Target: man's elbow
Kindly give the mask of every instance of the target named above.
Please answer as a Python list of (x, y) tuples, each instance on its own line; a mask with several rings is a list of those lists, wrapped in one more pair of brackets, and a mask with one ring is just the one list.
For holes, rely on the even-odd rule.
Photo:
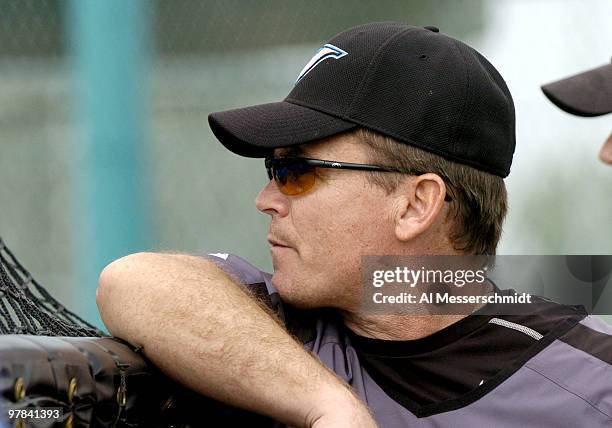
[(136, 253), (118, 259), (110, 263), (101, 271), (98, 281), (98, 287), (96, 290), (96, 301), (102, 320), (111, 333), (117, 335), (120, 331), (121, 325), (120, 321), (122, 313), (130, 308), (134, 295), (140, 294), (141, 298), (145, 296), (138, 290), (139, 286), (138, 278), (144, 267), (148, 264), (152, 263), (152, 259), (158, 256), (152, 253)]
[(103, 303), (114, 294), (113, 292), (120, 288), (121, 284), (125, 282), (127, 272), (135, 263), (139, 263), (139, 259), (146, 253), (135, 253), (118, 259), (107, 265), (100, 273), (98, 281), (98, 287), (96, 291), (96, 296), (98, 304)]
[(109, 288), (115, 286), (124, 282), (142, 270), (160, 263), (160, 260), (168, 255), (148, 252), (138, 252), (120, 258), (107, 265), (101, 272), (99, 278), (99, 286), (102, 288)]
[(108, 298), (112, 288), (116, 281), (117, 276), (115, 272), (118, 270), (118, 265), (121, 263), (122, 259), (117, 259), (106, 266), (100, 273), (98, 280), (98, 287), (96, 290), (96, 300), (99, 305), (104, 302), (106, 298)]

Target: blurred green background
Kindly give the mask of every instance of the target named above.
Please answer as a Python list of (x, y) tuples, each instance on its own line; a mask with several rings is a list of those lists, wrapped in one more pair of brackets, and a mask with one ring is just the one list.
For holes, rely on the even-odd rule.
[[(612, 254), (612, 170), (596, 160), (599, 148), (612, 128), (612, 117), (580, 119), (557, 110), (542, 96), (538, 85), (608, 62), (612, 53), (612, 3), (608, 0), (519, 0), (287, 1), (206, 0), (109, 1), (102, 8), (92, 0), (0, 0), (0, 235), (34, 276), (66, 305), (95, 322), (94, 294), (98, 270), (112, 259), (137, 250), (238, 253), (263, 269), (272, 269), (266, 244), (267, 217), (255, 211), (253, 200), (266, 181), (262, 160), (241, 159), (220, 147), (207, 126), (208, 112), (280, 100), (289, 92), (299, 71), (325, 40), (348, 27), (372, 21), (397, 20), (416, 25), (435, 25), (445, 32), (472, 45), (493, 62), (505, 78), (513, 94), (517, 110), (517, 149), (511, 175), (506, 181), (510, 194), (510, 208), (500, 254)], [(96, 88), (96, 70), (121, 78), (125, 70), (137, 70), (135, 104), (128, 109), (138, 123), (131, 134), (125, 130), (120, 110), (117, 129), (93, 137), (89, 114), (92, 109), (91, 91), (112, 103), (127, 95), (115, 86)], [(109, 189), (122, 183), (112, 168), (92, 157), (92, 141), (101, 144), (120, 135), (127, 146), (134, 145), (135, 171), (142, 180), (115, 199)], [(137, 39), (132, 58), (111, 62), (113, 52), (95, 51), (96, 43), (107, 40), (119, 48)], [(124, 207), (128, 220), (112, 234), (92, 219), (106, 220), (107, 210), (120, 214)], [(111, 113), (96, 123), (113, 123)], [(106, 187), (98, 192), (92, 180)]]

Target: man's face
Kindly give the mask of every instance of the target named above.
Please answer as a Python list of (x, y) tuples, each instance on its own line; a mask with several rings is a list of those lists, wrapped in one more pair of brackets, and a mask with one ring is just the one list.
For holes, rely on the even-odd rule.
[(612, 132), (602, 147), (599, 154), (600, 159), (605, 163), (612, 165)]
[[(360, 171), (325, 169), (317, 169), (316, 183), (312, 189), (300, 195), (288, 196), (281, 193), (273, 180), (257, 196), (256, 205), (259, 210), (271, 216), (269, 236), (274, 273), (272, 281), (284, 300), (301, 307), (336, 307), (344, 309), (354, 308), (360, 300), (360, 261), (363, 254), (383, 254), (391, 250), (395, 239), (393, 223), (393, 200), (381, 187), (370, 184), (365, 173)], [(300, 146), (299, 156), (319, 159), (358, 163), (369, 163), (366, 148), (352, 137), (344, 135)], [(291, 151), (280, 149), (275, 152), (275, 156), (297, 155)]]

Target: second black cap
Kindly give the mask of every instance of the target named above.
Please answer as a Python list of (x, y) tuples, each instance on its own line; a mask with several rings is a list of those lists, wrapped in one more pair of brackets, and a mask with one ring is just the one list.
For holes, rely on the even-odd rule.
[(563, 110), (574, 115), (588, 117), (597, 116), (612, 113), (612, 62), (601, 66), (542, 86), (541, 88), (545, 95), (556, 105)]

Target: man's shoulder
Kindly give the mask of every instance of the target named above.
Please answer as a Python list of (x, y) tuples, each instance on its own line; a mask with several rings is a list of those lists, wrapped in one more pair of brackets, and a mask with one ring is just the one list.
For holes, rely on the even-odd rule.
[(612, 326), (598, 317), (593, 315), (589, 315), (582, 320), (573, 328), (564, 335), (560, 337), (560, 340), (572, 347), (586, 354), (599, 360), (612, 368)]
[[(538, 355), (534, 360), (540, 359), (545, 360), (558, 354), (549, 350), (553, 345), (560, 346), (563, 351), (561, 359), (562, 365), (573, 364), (576, 362), (585, 363), (591, 360), (590, 366), (600, 366), (609, 370), (609, 374), (612, 375), (612, 326), (596, 316), (592, 315), (587, 315), (568, 329), (545, 348), (543, 353)], [(612, 392), (612, 383), (610, 383), (610, 388)]]
[(276, 291), (271, 284), (271, 274), (264, 271), (255, 266), (243, 258), (235, 254), (218, 252), (216, 253), (208, 253), (205, 257), (217, 264), (220, 268), (239, 282), (244, 285), (251, 285), (264, 283), (269, 284), (272, 289), (269, 291), (274, 292)]
[(612, 415), (612, 326), (597, 317), (590, 315), (583, 319), (526, 363), (525, 367), (548, 382), (554, 383), (558, 388), (581, 399), (600, 412), (608, 416)]

